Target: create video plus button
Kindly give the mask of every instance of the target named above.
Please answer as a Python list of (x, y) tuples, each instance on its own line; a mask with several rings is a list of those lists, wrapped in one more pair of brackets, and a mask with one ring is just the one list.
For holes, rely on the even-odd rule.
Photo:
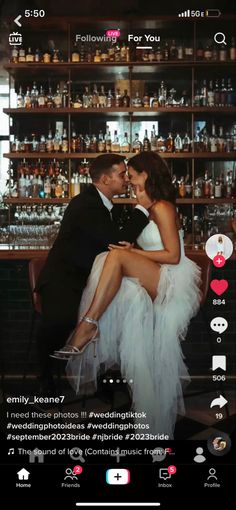
[(116, 485), (124, 485), (129, 483), (130, 481), (130, 471), (126, 469), (108, 469), (106, 472), (106, 480), (107, 484)]

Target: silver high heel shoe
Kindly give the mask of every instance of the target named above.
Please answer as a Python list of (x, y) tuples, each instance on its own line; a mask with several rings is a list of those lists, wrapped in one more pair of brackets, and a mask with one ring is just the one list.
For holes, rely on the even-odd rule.
[(63, 360), (68, 360), (75, 357), (83, 354), (88, 346), (92, 343), (93, 343), (94, 349), (93, 353), (95, 358), (97, 356), (96, 343), (99, 337), (99, 330), (98, 321), (87, 316), (80, 318), (80, 322), (83, 321), (92, 324), (96, 325), (96, 330), (94, 334), (88, 342), (81, 348), (74, 346), (69, 343), (67, 343), (64, 347), (57, 351), (54, 351), (54, 355), (50, 355), (50, 357)]

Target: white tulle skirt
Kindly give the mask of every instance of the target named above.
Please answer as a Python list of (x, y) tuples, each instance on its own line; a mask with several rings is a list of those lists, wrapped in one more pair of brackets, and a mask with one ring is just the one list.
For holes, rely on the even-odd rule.
[[(132, 396), (132, 409), (139, 413), (146, 412), (146, 418), (137, 418), (136, 422), (146, 424), (146, 431), (155, 434), (165, 434), (173, 439), (177, 413), (184, 414), (183, 383), (189, 381), (189, 375), (184, 361), (180, 343), (185, 337), (190, 319), (197, 313), (201, 296), (199, 288), (200, 282), (200, 270), (196, 264), (182, 254), (180, 263), (176, 265), (161, 265), (157, 296), (154, 303), (136, 278), (123, 277), (119, 291), (99, 321), (100, 336), (97, 342), (97, 358), (93, 357), (93, 346), (89, 345), (84, 354), (69, 361), (66, 369), (69, 380), (77, 394), (85, 389), (96, 392), (97, 377), (100, 373), (101, 364), (105, 370), (119, 364), (122, 376), (127, 380)], [(93, 298), (104, 263), (109, 252), (104, 252), (96, 257), (80, 305), (79, 316), (86, 314)]]

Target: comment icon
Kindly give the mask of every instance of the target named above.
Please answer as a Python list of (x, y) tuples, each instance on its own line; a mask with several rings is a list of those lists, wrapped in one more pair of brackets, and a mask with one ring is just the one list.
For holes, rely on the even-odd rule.
[(216, 332), (222, 334), (228, 327), (228, 323), (226, 319), (222, 317), (215, 317), (215, 318), (211, 320), (210, 325), (211, 329)]

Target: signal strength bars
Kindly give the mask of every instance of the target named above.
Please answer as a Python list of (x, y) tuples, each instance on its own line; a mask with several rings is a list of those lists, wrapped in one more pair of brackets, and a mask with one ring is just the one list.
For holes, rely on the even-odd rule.
[(189, 9), (183, 12), (178, 14), (178, 17), (190, 17), (190, 10)]

